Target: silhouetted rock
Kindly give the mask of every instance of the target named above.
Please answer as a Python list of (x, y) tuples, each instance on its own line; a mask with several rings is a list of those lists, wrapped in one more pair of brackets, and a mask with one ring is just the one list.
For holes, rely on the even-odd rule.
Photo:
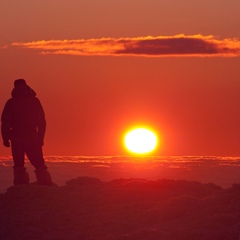
[(77, 179), (73, 179), (66, 182), (66, 185), (69, 186), (74, 186), (89, 185), (96, 185), (104, 183), (100, 180), (99, 179), (85, 176), (86, 177), (78, 177)]

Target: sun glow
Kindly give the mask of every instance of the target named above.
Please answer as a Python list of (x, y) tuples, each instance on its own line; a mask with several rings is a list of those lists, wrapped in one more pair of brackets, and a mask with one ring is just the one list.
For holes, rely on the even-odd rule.
[(158, 141), (157, 136), (153, 131), (146, 128), (137, 128), (135, 129), (130, 131), (125, 135), (124, 142), (127, 149), (131, 152), (137, 154), (144, 154), (149, 153), (156, 149)]

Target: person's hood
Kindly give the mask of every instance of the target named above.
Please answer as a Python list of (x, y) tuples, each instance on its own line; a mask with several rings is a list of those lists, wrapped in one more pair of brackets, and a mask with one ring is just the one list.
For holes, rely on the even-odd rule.
[(27, 85), (18, 85), (20, 86), (15, 86), (12, 91), (11, 93), (12, 97), (27, 97), (34, 96), (34, 97), (36, 96), (36, 92)]

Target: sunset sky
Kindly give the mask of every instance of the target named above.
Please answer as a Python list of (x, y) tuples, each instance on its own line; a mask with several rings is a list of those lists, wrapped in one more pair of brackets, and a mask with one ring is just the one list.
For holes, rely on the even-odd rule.
[[(159, 147), (154, 155), (217, 155), (240, 156), (240, 0), (234, 0), (119, 0), (48, 0), (36, 1), (0, 0), (0, 27), (1, 31), (0, 46), (0, 105), (1, 111), (10, 95), (14, 79), (23, 78), (36, 92), (44, 107), (47, 121), (47, 129), (44, 150), (44, 155), (119, 155), (128, 154), (122, 144), (123, 135), (134, 126), (148, 126), (158, 133), (160, 140)], [(0, 155), (10, 154), (10, 150), (0, 145)]]

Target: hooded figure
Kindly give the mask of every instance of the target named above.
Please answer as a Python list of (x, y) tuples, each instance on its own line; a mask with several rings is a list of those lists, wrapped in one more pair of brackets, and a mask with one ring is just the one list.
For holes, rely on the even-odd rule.
[(25, 153), (33, 166), (34, 166), (38, 184), (43, 185), (52, 185), (51, 177), (47, 169), (43, 156), (42, 149), (46, 127), (46, 123), (44, 111), (40, 102), (36, 95), (35, 91), (29, 87), (24, 79), (19, 79), (14, 81), (14, 87), (11, 94), (12, 96), (6, 103), (2, 113), (1, 121), (2, 121), (1, 129), (4, 146), (9, 147), (11, 146), (14, 165), (14, 185), (25, 184), (29, 184), (29, 176), (24, 166), (24, 157)]

